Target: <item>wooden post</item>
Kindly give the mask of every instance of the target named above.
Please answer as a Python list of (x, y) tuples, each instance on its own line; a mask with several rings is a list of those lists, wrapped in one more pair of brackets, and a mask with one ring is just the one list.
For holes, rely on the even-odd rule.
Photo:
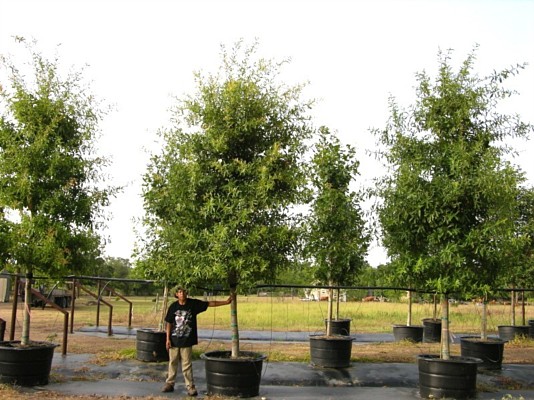
[(165, 322), (165, 318), (167, 310), (168, 298), (169, 293), (168, 292), (168, 285), (169, 284), (165, 283), (164, 290), (163, 298), (163, 302), (160, 319), (159, 325), (159, 329), (160, 331), (164, 331), (166, 326)]
[(97, 328), (99, 327), (100, 309), (101, 288), (101, 282), (102, 281), (98, 280), (97, 285), (97, 301), (96, 320), (96, 324), (95, 324)]
[(73, 279), (72, 284), (72, 295), (71, 308), (70, 327), (70, 332), (71, 334), (74, 333), (73, 329), (74, 313), (75, 309), (76, 289), (76, 281), (77, 280)]
[(16, 320), (19, 293), (20, 279), (18, 275), (17, 274), (15, 278), (14, 289), (13, 300), (12, 311), (11, 324), (10, 329), (10, 333), (9, 337), (12, 342), (14, 339)]

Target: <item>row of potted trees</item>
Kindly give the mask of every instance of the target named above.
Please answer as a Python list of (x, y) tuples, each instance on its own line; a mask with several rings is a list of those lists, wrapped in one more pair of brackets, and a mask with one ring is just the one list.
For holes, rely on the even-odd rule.
[(441, 347), (439, 355), (421, 356), (418, 361), (420, 376), (420, 393), (422, 397), (442, 397), (465, 398), (474, 396), (476, 389), (476, 372), (481, 360), (450, 354), (448, 293), (456, 293), (484, 299), (481, 336), (463, 342), (487, 343), (485, 303), (493, 293), (492, 289), (508, 284), (516, 285), (528, 276), (532, 251), (532, 190), (524, 187), (524, 174), (504, 159), (508, 149), (499, 145), (505, 138), (532, 134), (533, 126), (522, 122), (518, 116), (501, 115), (497, 110), (498, 101), (512, 94), (502, 86), (503, 80), (519, 72), (521, 65), (482, 78), (473, 72), (476, 48), (455, 72), (451, 65), (451, 50), (439, 54), (439, 72), (434, 80), (425, 72), (418, 74), (417, 101), (413, 106), (403, 110), (392, 98), (390, 102), (390, 119), (385, 129), (376, 131), (379, 141), (387, 150), (382, 152), (389, 172), (377, 185), (378, 196), (383, 200), (377, 209), (384, 242), (390, 256), (395, 278), (408, 285), (440, 293), (442, 316)]
[[(524, 329), (508, 333), (513, 336), (498, 338), (493, 337), (482, 340), (480, 336), (469, 336), (461, 337), (461, 357), (454, 357), (446, 363), (436, 355), (419, 355), (418, 360), (420, 371), (421, 392), (424, 396), (464, 398), (472, 396), (478, 370), (501, 370), (504, 346), (506, 342), (524, 334)], [(261, 370), (261, 362), (266, 357), (261, 354), (247, 353), (251, 360), (244, 360), (245, 366), (237, 360), (220, 360), (219, 352), (203, 354), (206, 361), (208, 387), (212, 379), (216, 380), (219, 394), (246, 397), (256, 396), (259, 389)], [(331, 333), (311, 335), (309, 340), (311, 361), (312, 366), (322, 368), (336, 368), (340, 369), (350, 367), (351, 361), (352, 338), (350, 336), (350, 319), (343, 319), (336, 315), (333, 319), (324, 321), (331, 326)], [(165, 339), (162, 331), (138, 330), (138, 346), (146, 340), (154, 342), (149, 359), (145, 358), (145, 353), (138, 351), (137, 358), (143, 361), (166, 361)], [(436, 329), (441, 327), (441, 319), (429, 318), (424, 322), (431, 322), (433, 332), (426, 331), (426, 342), (440, 342), (441, 332)], [(418, 341), (423, 333), (424, 326), (411, 326), (421, 331), (413, 337), (410, 333), (395, 338), (398, 340)], [(221, 383), (220, 373), (224, 367), (224, 375), (229, 376), (228, 387)], [(333, 292), (339, 289), (329, 288), (331, 298), (337, 299)], [(210, 372), (213, 367), (213, 362), (217, 366), (213, 373)], [(243, 382), (237, 389), (236, 382)], [(534, 324), (532, 319), (529, 324)], [(253, 372), (251, 377), (251, 367)]]
[[(336, 135), (321, 127), (317, 136), (307, 113), (313, 102), (301, 100), (302, 86), (288, 88), (275, 81), (280, 65), (270, 60), (255, 60), (256, 43), (246, 48), (240, 41), (229, 52), (223, 47), (221, 71), (207, 76), (196, 74), (197, 91), (179, 102), (172, 119), (174, 126), (160, 131), (165, 147), (152, 158), (144, 177), (145, 237), (141, 240), (138, 265), (147, 278), (193, 286), (211, 286), (225, 282), (233, 298), (231, 307), (232, 351), (204, 356), (218, 372), (222, 364), (240, 365), (237, 375), (254, 369), (258, 383), (232, 391), (208, 384), (209, 393), (247, 397), (258, 393), (262, 356), (254, 359), (240, 350), (236, 293), (259, 283), (275, 282), (278, 269), (295, 267), (300, 253), (314, 267), (316, 278), (330, 286), (348, 285), (363, 267), (370, 239), (361, 209), (362, 193), (351, 190), (358, 168), (355, 148), (341, 145)], [(458, 292), (487, 298), (505, 273), (520, 284), (531, 250), (533, 190), (520, 187), (525, 177), (503, 158), (504, 150), (495, 143), (510, 136), (527, 136), (533, 129), (514, 116), (502, 116), (495, 111), (498, 100), (510, 95), (501, 82), (516, 74), (522, 65), (481, 79), (471, 71), (476, 56), (473, 51), (455, 74), (451, 67), (449, 53), (440, 53), (439, 73), (434, 84), (426, 73), (418, 74), (417, 104), (403, 111), (392, 98), (390, 105), (391, 117), (385, 129), (373, 131), (381, 146), (377, 154), (390, 169), (377, 183), (374, 193), (381, 200), (375, 208), (396, 279), (411, 286), (441, 293), (441, 354), (419, 357), (422, 397), (472, 396), (476, 385), (470, 380), (459, 394), (454, 387), (443, 388), (433, 379), (436, 366), (455, 364), (453, 370), (463, 376), (477, 368), (479, 360), (450, 356), (447, 293)], [(17, 267), (27, 266), (29, 275), (38, 264), (44, 272), (55, 273), (55, 265), (73, 266), (94, 249), (95, 238), (89, 229), (96, 204), (106, 200), (108, 192), (94, 191), (94, 202), (81, 202), (91, 209), (65, 226), (78, 228), (60, 244), (64, 227), (51, 224), (63, 252), (44, 252), (37, 262), (19, 254)], [(94, 126), (96, 115), (94, 120), (72, 124), (73, 117), (58, 118), (52, 127), (59, 140), (31, 142), (37, 147), (45, 143), (80, 145)], [(6, 104), (14, 113), (9, 121), (31, 115), (41, 122), (39, 109), (64, 104), (25, 95), (24, 85), (18, 85)], [(80, 177), (97, 165), (75, 158), (70, 165), (84, 166), (73, 175), (58, 177), (58, 195), (72, 192), (73, 196), (84, 187)], [(45, 201), (43, 214), (35, 205), (39, 197), (26, 196), (2, 207), (20, 204), (22, 222), (43, 223), (50, 211)], [(50, 236), (22, 238), (1, 254), (13, 258), (17, 243), (51, 249)], [(2, 150), (10, 146), (9, 138), (28, 125), (23, 121), (1, 124)], [(1, 178), (7, 180), (2, 187), (17, 187), (11, 178), (27, 176), (10, 170), (5, 150), (0, 155)], [(332, 335), (333, 295), (331, 290), (326, 331), (321, 343), (342, 335)], [(16, 228), (25, 229), (27, 224), (13, 225), (2, 218), (2, 234)], [(298, 205), (310, 205), (309, 216), (303, 224)], [(309, 140), (316, 140), (311, 164), (306, 162)], [(26, 103), (32, 112), (24, 115), (15, 111)], [(22, 344), (29, 345), (28, 328), (24, 330)], [(350, 337), (345, 336), (343, 351), (351, 346)], [(31, 174), (38, 173), (40, 165), (33, 165)], [(36, 133), (51, 132), (44, 125)], [(78, 213), (67, 212), (59, 221)], [(483, 328), (480, 340), (487, 339)]]

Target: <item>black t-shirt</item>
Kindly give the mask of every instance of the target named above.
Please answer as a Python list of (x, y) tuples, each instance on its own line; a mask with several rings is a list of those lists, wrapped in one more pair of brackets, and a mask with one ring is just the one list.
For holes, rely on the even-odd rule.
[(180, 305), (178, 301), (171, 304), (166, 314), (165, 321), (172, 324), (171, 333), (171, 339), (172, 347), (189, 347), (198, 344), (197, 327), (197, 321), (196, 316), (205, 311), (208, 307), (208, 302), (190, 298), (187, 298), (185, 305)]

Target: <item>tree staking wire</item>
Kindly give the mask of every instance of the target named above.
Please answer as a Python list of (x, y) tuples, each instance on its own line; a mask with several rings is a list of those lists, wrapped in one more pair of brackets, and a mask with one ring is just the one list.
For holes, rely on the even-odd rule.
[[(259, 284), (254, 287), (258, 289), (265, 288), (286, 288), (309, 289), (338, 289), (369, 290), (395, 290), (415, 292), (424, 293), (439, 293), (431, 290), (422, 290), (415, 288), (394, 287), (386, 286), (343, 286), (321, 285), (308, 285), (286, 284)], [(534, 291), (534, 288), (513, 288), (515, 289), (507, 288), (500, 288), (496, 291)], [(456, 293), (454, 292), (448, 292), (442, 294)]]
[[(439, 293), (431, 290), (422, 290), (415, 288), (411, 288), (388, 286), (342, 286), (320, 285), (308, 285), (286, 284), (259, 284), (255, 286), (256, 289), (267, 288), (285, 288), (308, 289), (332, 289), (377, 290), (398, 290), (423, 293)], [(150, 283), (161, 284), (165, 283), (164, 281), (135, 279), (119, 278), (105, 277), (83, 276), (67, 275), (69, 276), (57, 277), (42, 277), (34, 276), (33, 279), (57, 279), (61, 280), (72, 279), (100, 280), (126, 282), (152, 284)], [(534, 292), (534, 288), (498, 288), (496, 291), (510, 292), (515, 291), (519, 292), (523, 291), (528, 292)], [(195, 286), (196, 289), (208, 290), (214, 293), (228, 292), (231, 289), (219, 288), (210, 288)], [(8, 273), (2, 272), (0, 276), (14, 276), (25, 277), (25, 274)], [(444, 294), (455, 293), (453, 292), (442, 293)]]

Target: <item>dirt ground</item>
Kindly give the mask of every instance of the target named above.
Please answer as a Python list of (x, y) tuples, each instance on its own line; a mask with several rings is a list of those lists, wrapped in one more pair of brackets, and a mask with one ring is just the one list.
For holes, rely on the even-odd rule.
[[(101, 337), (88, 335), (77, 331), (81, 326), (74, 326), (74, 333), (68, 335), (67, 354), (94, 354), (93, 363), (105, 363), (110, 360), (116, 360), (133, 351), (136, 347), (135, 338)], [(354, 362), (400, 362), (413, 363), (419, 354), (434, 354), (439, 353), (439, 344), (431, 343), (412, 343), (394, 342), (387, 343), (359, 344), (353, 347), (352, 358)], [(242, 343), (242, 349), (261, 352), (267, 355), (272, 362), (277, 360), (306, 362), (309, 358), (309, 346), (308, 342), (300, 343), (275, 342), (267, 343), (249, 343)], [(40, 391), (36, 393), (27, 393), (11, 386), (0, 384), (0, 399), (20, 400), (33, 399), (54, 399), (75, 400), (96, 399), (121, 400), (136, 399), (135, 397), (119, 396), (114, 397), (91, 395), (65, 397), (64, 394), (47, 391)], [(44, 314), (35, 312), (32, 316), (32, 325), (31, 336), (32, 340), (41, 340), (52, 341), (60, 345), (56, 350), (57, 355), (61, 354), (62, 333), (60, 334), (63, 324), (61, 320), (52, 320)], [(504, 356), (504, 363), (515, 364), (534, 364), (534, 339), (507, 343)], [(200, 352), (207, 350), (228, 349), (228, 343), (213, 341), (201, 341), (195, 348)], [(459, 345), (452, 345), (451, 349), (452, 355), (460, 355)], [(21, 328), (18, 322), (15, 329), (15, 340), (19, 339)], [(6, 306), (2, 306), (0, 317), (6, 319)], [(165, 399), (160, 396), (150, 396), (143, 399), (154, 400)], [(5, 340), (9, 340), (9, 332), (10, 322), (8, 319)], [(217, 400), (215, 396), (210, 400)]]
[[(433, 343), (417, 343), (392, 342), (386, 343), (359, 344), (353, 352), (353, 362), (414, 362), (416, 356), (420, 354), (430, 354), (439, 353), (439, 344)], [(92, 336), (78, 331), (85, 324), (75, 323), (73, 327), (73, 334), (68, 334), (67, 341), (67, 354), (95, 354), (95, 358), (104, 360), (107, 358), (116, 359), (118, 353), (124, 350), (134, 350), (136, 346), (134, 337), (128, 338)], [(274, 342), (262, 342), (254, 343), (248, 342), (241, 345), (242, 350), (262, 352), (269, 355), (272, 361), (299, 361), (306, 360), (309, 354), (309, 346), (307, 342), (302, 343)], [(34, 340), (50, 341), (59, 344), (56, 352), (61, 353), (63, 318), (51, 312), (43, 312), (39, 309), (32, 312), (30, 337)], [(520, 364), (525, 363), (534, 364), (534, 340), (507, 342), (504, 358), (504, 363)], [(228, 349), (228, 343), (213, 341), (201, 341), (196, 348), (199, 352), (208, 350)], [(0, 303), (0, 318), (6, 319), (6, 326), (5, 340), (9, 340), (9, 332), (10, 322), (8, 316), (11, 312), (9, 304)], [(14, 340), (20, 339), (22, 315), (18, 315), (15, 327)], [(451, 345), (451, 354), (460, 355), (460, 345)], [(106, 321), (100, 322), (103, 326)]]

